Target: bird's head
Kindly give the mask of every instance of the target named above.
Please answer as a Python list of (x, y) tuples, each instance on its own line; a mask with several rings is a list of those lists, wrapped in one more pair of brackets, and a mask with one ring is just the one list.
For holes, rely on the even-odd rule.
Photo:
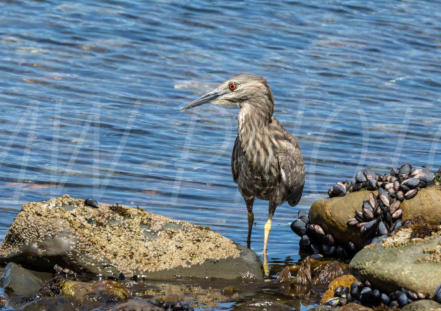
[(197, 99), (181, 110), (183, 111), (208, 103), (221, 106), (243, 108), (248, 105), (263, 112), (272, 115), (274, 107), (274, 102), (272, 93), (265, 79), (262, 77), (250, 74), (239, 74), (230, 78), (211, 91)]

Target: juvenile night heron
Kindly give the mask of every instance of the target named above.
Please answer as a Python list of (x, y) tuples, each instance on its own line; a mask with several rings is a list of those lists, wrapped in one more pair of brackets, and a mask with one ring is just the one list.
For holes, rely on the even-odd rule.
[(296, 205), (300, 200), (305, 180), (305, 174), (302, 154), (296, 139), (273, 117), (274, 101), (272, 93), (269, 86), (263, 77), (247, 74), (239, 74), (222, 83), (215, 89), (199, 98), (183, 109), (182, 111), (207, 103), (223, 106), (239, 107), (238, 132), (232, 153), (231, 166), (234, 181), (238, 184), (238, 188), (246, 203), (248, 214), (248, 229), (247, 244), (250, 248), (252, 227), (254, 220), (253, 207), (254, 199), (257, 198), (269, 201), (268, 219), (264, 228), (264, 265), (267, 275), (267, 246), (269, 233), (271, 229), (272, 218), (278, 205), (286, 201), (292, 206)]

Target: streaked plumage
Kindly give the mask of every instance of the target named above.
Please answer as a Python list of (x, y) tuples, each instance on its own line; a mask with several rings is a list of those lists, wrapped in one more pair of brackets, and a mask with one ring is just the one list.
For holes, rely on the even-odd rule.
[(269, 211), (268, 220), (265, 226), (264, 253), (266, 258), (267, 242), (273, 215), (277, 206), (286, 201), (293, 206), (297, 204), (301, 197), (305, 179), (305, 174), (303, 160), (299, 145), (293, 136), (273, 117), (274, 101), (272, 93), (265, 79), (261, 77), (249, 74), (240, 74), (230, 78), (215, 89), (189, 105), (184, 110), (210, 102), (217, 105), (239, 107), (240, 109), (238, 120), (238, 135), (235, 141), (232, 155), (231, 166), (234, 180), (238, 185), (239, 190), (245, 200), (248, 211), (248, 237), (247, 242), (249, 247), (254, 216), (252, 210), (255, 197), (269, 201)]

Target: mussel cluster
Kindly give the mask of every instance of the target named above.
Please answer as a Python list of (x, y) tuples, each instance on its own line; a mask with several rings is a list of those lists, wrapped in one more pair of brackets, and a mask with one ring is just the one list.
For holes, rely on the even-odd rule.
[(400, 205), (403, 200), (409, 200), (416, 196), (419, 188), (425, 187), (433, 182), (435, 176), (431, 169), (427, 167), (412, 168), (411, 164), (404, 164), (398, 169), (391, 169), (390, 174), (378, 175), (369, 170), (359, 171), (356, 175), (356, 184), (366, 185), (369, 190), (379, 190), (376, 196), (373, 191), (369, 195), (369, 200), (363, 202), (361, 211), (356, 211), (355, 216), (348, 221), (348, 226), (356, 226), (359, 230), (366, 244), (375, 243), (386, 237), (392, 232), (401, 227), (402, 223), (401, 219), (402, 213)]
[[(347, 193), (365, 189), (372, 191), (369, 196), (369, 200), (363, 201), (361, 211), (357, 211), (353, 218), (349, 219), (348, 225), (359, 229), (365, 245), (379, 242), (388, 235), (402, 226), (401, 216), (402, 212), (400, 205), (403, 200), (409, 200), (416, 196), (420, 188), (426, 187), (434, 182), (435, 175), (429, 167), (412, 168), (411, 164), (403, 164), (399, 169), (392, 168), (389, 174), (380, 175), (369, 169), (365, 169), (357, 172), (354, 181), (339, 181), (328, 192), (329, 197), (343, 196)], [(320, 225), (310, 223), (308, 215), (305, 211), (299, 211), (298, 219), (291, 224), (292, 230), (301, 237), (300, 244), (301, 251), (321, 256), (345, 258), (350, 257), (358, 250), (355, 244), (351, 241), (343, 245), (330, 234), (325, 232)], [(378, 191), (376, 195), (373, 191)]]
[(337, 242), (332, 234), (326, 233), (320, 225), (310, 223), (309, 217), (307, 212), (301, 209), (298, 213), (298, 219), (297, 219), (291, 223), (291, 228), (295, 233), (301, 237), (299, 244), (301, 252), (312, 253), (311, 258), (318, 259), (324, 256), (342, 258), (349, 258), (353, 256), (357, 250), (355, 244), (351, 242), (345, 245)]
[(419, 187), (424, 187), (433, 182), (435, 175), (429, 167), (422, 167), (414, 168), (409, 164), (404, 164), (398, 169), (393, 168), (390, 170), (390, 174), (378, 175), (373, 170), (365, 169), (356, 173), (355, 180), (351, 182), (345, 181), (336, 183), (333, 187), (328, 190), (329, 197), (342, 196), (346, 195), (346, 193), (365, 189), (372, 191), (382, 188), (387, 190), (392, 198), (396, 198), (401, 201), (405, 199), (409, 199), (415, 196), (418, 190), (413, 190)]
[[(363, 305), (372, 307), (382, 305), (380, 304), (391, 307), (402, 307), (414, 301), (421, 299), (431, 299), (430, 295), (425, 295), (421, 293), (417, 293), (403, 288), (389, 293), (382, 292), (378, 289), (373, 288), (369, 281), (362, 282), (355, 282), (351, 284), (350, 288), (342, 286), (337, 287), (334, 293), (334, 297), (329, 300), (325, 303), (326, 305), (337, 306), (345, 305), (347, 303), (352, 302)], [(436, 293), (433, 298), (436, 300)]]

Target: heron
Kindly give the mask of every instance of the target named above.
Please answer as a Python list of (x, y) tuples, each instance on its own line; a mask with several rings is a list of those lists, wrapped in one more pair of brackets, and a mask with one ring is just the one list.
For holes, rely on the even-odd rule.
[(301, 200), (305, 179), (305, 172), (303, 158), (298, 142), (279, 122), (273, 115), (274, 109), (274, 98), (268, 83), (263, 77), (251, 74), (238, 74), (221, 83), (218, 87), (192, 102), (181, 110), (184, 111), (207, 103), (228, 107), (236, 107), (240, 109), (238, 119), (237, 136), (234, 144), (231, 161), (232, 177), (245, 201), (248, 214), (248, 226), (247, 245), (250, 249), (252, 228), (254, 221), (253, 205), (255, 198), (269, 201), (268, 212), (268, 218), (264, 227), (264, 244), (263, 249), (265, 274), (268, 275), (267, 252), (268, 239), (272, 224), (272, 220), (277, 207), (286, 201), (293, 207)]

